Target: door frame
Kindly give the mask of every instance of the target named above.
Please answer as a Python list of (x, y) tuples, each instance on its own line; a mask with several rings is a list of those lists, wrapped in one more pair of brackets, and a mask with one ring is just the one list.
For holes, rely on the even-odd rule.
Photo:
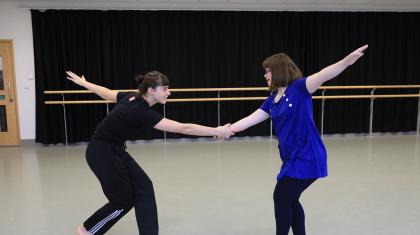
[[(20, 133), (19, 116), (18, 101), (16, 85), (15, 66), (14, 58), (13, 41), (12, 39), (0, 39), (0, 43), (5, 44), (7, 48), (8, 46), (10, 50), (10, 69), (11, 77), (12, 91), (11, 89), (12, 94), (7, 95), (12, 96), (14, 108), (15, 120), (12, 121), (16, 123), (16, 140), (9, 141), (4, 144), (5, 145), (0, 145), (1, 146), (14, 146), (19, 145), (21, 144)], [(4, 86), (6, 91), (7, 84), (5, 82)], [(5, 77), (3, 72), (3, 81), (5, 81)], [(5, 59), (3, 56), (2, 58), (3, 62)], [(5, 97), (8, 98), (4, 100), (6, 100), (10, 98), (11, 97)], [(7, 123), (10, 123), (9, 119)], [(4, 72), (4, 68), (3, 66), (3, 70)], [(8, 57), (7, 60), (9, 59)], [(0, 134), (1, 136), (1, 131)]]

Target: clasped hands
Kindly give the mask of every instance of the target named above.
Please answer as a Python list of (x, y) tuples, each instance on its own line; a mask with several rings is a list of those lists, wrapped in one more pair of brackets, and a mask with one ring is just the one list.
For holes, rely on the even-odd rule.
[(229, 138), (237, 132), (243, 131), (237, 128), (238, 127), (233, 126), (229, 123), (222, 126), (218, 126), (216, 129), (218, 133), (218, 135), (214, 137), (217, 138), (220, 140), (227, 138)]

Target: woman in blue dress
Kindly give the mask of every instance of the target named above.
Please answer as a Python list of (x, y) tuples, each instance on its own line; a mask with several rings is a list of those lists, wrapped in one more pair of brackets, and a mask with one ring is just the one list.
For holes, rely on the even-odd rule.
[(273, 196), (276, 222), (276, 235), (287, 235), (291, 227), (294, 235), (305, 235), (305, 218), (304, 211), (299, 199), (303, 191), (309, 187), (316, 179), (327, 176), (327, 156), (325, 147), (313, 120), (312, 95), (323, 83), (335, 77), (361, 57), (368, 45), (359, 48), (341, 60), (308, 77), (303, 77), (300, 70), (288, 56), (282, 53), (273, 55), (264, 60), (263, 65), (265, 72), (264, 76), (272, 93), (255, 112), (231, 125), (230, 129), (234, 132), (242, 131), (271, 117), (275, 133), (278, 139), (280, 156), (283, 163), (279, 172)]

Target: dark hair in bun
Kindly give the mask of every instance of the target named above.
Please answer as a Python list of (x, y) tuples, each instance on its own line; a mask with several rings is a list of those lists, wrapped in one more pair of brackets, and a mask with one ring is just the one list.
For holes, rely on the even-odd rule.
[(169, 86), (169, 80), (167, 76), (157, 71), (152, 71), (150, 72), (149, 72), (144, 75), (139, 74), (135, 75), (135, 79), (138, 85), (138, 89), (139, 91), (137, 95), (136, 94), (136, 98), (138, 98), (142, 95), (146, 94), (149, 87), (153, 88), (154, 89), (158, 86)]

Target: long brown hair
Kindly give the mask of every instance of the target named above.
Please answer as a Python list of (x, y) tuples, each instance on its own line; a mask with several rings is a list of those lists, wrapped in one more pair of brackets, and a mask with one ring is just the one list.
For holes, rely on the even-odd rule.
[(302, 73), (296, 65), (290, 58), (290, 57), (283, 53), (278, 53), (280, 54), (275, 54), (267, 58), (263, 61), (262, 66), (265, 69), (269, 69), (272, 75), (271, 82), (269, 89), (271, 91), (278, 89), (280, 87), (285, 87), (289, 85), (292, 81), (301, 77), (302, 77)]

